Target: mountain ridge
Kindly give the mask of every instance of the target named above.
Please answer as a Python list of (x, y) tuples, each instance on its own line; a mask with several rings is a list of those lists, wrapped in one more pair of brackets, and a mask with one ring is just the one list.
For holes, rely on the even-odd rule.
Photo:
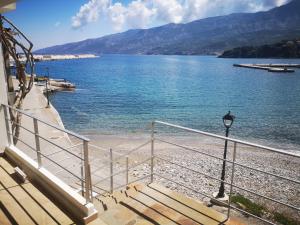
[(35, 53), (42, 54), (82, 54), (86, 53), (95, 54), (164, 54), (191, 55), (220, 53), (226, 50), (241, 46), (270, 44), (285, 39), (293, 39), (300, 36), (300, 0), (294, 0), (287, 4), (264, 12), (248, 13), (233, 13), (228, 15), (212, 17), (198, 20), (183, 24), (177, 24), (171, 23), (157, 27), (146, 29), (134, 29), (119, 33), (104, 36), (99, 38), (87, 39), (82, 41), (53, 46), (35, 51)]

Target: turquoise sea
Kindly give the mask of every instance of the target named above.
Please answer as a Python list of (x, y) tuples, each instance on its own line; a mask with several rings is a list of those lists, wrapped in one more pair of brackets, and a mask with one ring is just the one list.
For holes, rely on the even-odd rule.
[(265, 71), (233, 67), (233, 63), (300, 63), (300, 60), (270, 59), (221, 59), (211, 56), (140, 56), (118, 55), (104, 55), (98, 58), (43, 62), (36, 63), (36, 72), (41, 75), (46, 73), (46, 66), (49, 68), (51, 78), (64, 78), (76, 84), (77, 88), (75, 92), (60, 92), (51, 96), (51, 101), (61, 115), (66, 128), (80, 133), (115, 134), (121, 135), (130, 133), (143, 132), (151, 121), (156, 119), (219, 134), (224, 134), (224, 128), (221, 117), (230, 110), (237, 117), (231, 129), (232, 136), (273, 146), (288, 149), (300, 150), (300, 68), (294, 73), (272, 73)]

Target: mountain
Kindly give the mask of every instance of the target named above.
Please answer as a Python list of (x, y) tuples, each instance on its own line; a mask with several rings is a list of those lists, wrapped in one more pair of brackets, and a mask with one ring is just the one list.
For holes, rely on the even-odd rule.
[(300, 58), (300, 39), (297, 40), (283, 41), (273, 44), (269, 45), (255, 46), (249, 46), (234, 48), (235, 49), (225, 51), (221, 56), (218, 57), (223, 58)]
[(250, 45), (254, 46), (271, 43), (286, 39), (291, 40), (300, 37), (300, 0), (294, 0), (287, 4), (270, 10), (265, 12), (249, 13), (237, 13), (224, 16), (212, 17), (198, 20), (184, 24), (169, 24), (159, 27), (148, 29), (137, 29), (93, 39), (88, 39), (83, 41), (54, 46), (38, 50), (34, 53), (41, 54), (81, 54), (85, 53), (98, 54), (183, 54), (187, 55), (200, 54), (210, 54), (241, 46), (246, 46)]

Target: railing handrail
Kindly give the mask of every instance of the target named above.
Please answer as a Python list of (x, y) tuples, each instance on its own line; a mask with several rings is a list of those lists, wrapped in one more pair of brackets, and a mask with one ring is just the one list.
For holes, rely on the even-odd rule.
[(154, 123), (160, 124), (176, 128), (191, 132), (203, 135), (220, 139), (225, 140), (232, 142), (234, 142), (248, 146), (262, 149), (280, 154), (291, 156), (295, 157), (300, 158), (300, 155), (284, 150), (276, 149), (278, 148), (269, 147), (262, 145), (257, 144), (233, 138), (226, 137), (224, 136), (211, 133), (195, 129), (189, 128), (182, 126), (156, 120)]
[[(33, 160), (37, 161), (38, 168), (44, 167), (43, 166), (42, 158), (49, 160), (49, 161), (62, 169), (60, 172), (65, 171), (72, 175), (74, 177), (81, 181), (82, 191), (82, 196), (86, 198), (86, 203), (93, 202), (91, 176), (89, 158), (89, 152), (88, 145), (90, 140), (83, 136), (63, 128), (51, 124), (28, 113), (23, 110), (4, 104), (0, 104), (0, 107), (4, 107), (4, 118), (6, 122), (6, 132), (8, 136), (8, 145), (14, 144), (11, 137), (13, 137), (20, 141), (32, 150), (36, 151), (37, 158)], [(49, 127), (51, 127), (66, 134), (70, 135), (78, 139), (83, 143), (78, 143), (69, 147), (64, 147), (59, 144), (49, 140), (49, 139), (39, 134), (39, 122)], [(81, 160), (81, 174), (77, 175), (66, 167), (60, 164), (60, 162), (71, 159), (71, 157), (58, 161), (50, 158), (50, 156), (61, 152), (65, 152), (75, 158)], [(9, 125), (9, 122), (15, 123), (28, 132), (34, 135), (35, 139), (35, 148), (20, 139), (20, 137), (13, 134)], [(9, 108), (30, 118), (33, 120), (33, 131), (18, 124), (11, 120), (8, 111)], [(60, 149), (59, 151), (53, 152), (47, 155), (48, 154), (43, 153), (40, 144), (40, 140), (46, 141), (48, 143)], [(69, 150), (82, 145), (82, 154), (77, 154), (73, 153), (73, 152)]]
[(53, 128), (68, 134), (82, 140), (86, 141), (90, 141), (90, 139), (88, 138), (71, 131), (63, 128), (61, 128), (55, 125), (49, 123), (35, 116), (34, 116), (27, 112), (23, 110), (19, 109), (16, 108), (6, 104), (0, 104), (5, 106), (12, 109), (25, 115), (29, 117), (37, 120), (42, 123), (47, 125)]

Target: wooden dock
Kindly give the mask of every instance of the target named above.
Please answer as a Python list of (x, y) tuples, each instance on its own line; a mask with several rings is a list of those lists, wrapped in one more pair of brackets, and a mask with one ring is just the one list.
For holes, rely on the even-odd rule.
[[(265, 70), (269, 72), (287, 73), (291, 73), (296, 71), (287, 67), (293, 67), (295, 68), (299, 66), (300, 69), (300, 65), (294, 64), (235, 64), (232, 66), (239, 67), (255, 69)], [(287, 66), (288, 65), (290, 66)]]

